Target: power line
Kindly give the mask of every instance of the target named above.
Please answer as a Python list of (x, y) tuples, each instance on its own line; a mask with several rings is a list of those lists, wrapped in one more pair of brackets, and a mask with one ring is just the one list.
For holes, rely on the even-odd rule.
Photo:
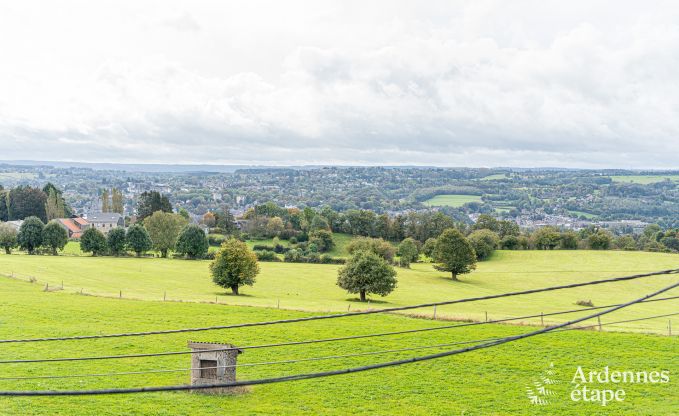
[[(365, 334), (319, 339), (253, 345), (202, 350), (201, 352), (218, 352), (236, 350), (273, 348), (278, 347), (314, 344), (321, 343), (399, 335), (481, 325), (507, 322), (519, 320), (546, 317), (581, 312), (606, 308), (620, 305), (620, 304), (593, 307), (530, 315), (478, 322), (470, 322), (439, 326), (378, 333)], [(196, 353), (193, 351), (163, 351), (165, 352), (114, 355), (81, 357), (69, 357), (34, 359), (0, 360), (0, 364), (11, 364), (53, 362), (84, 361), (132, 358), (142, 358), (177, 355), (186, 355)], [(655, 302), (678, 299), (679, 296), (645, 300), (639, 303)]]
[[(245, 363), (212, 367), (187, 368), (175, 369), (158, 369), (122, 372), (117, 372), (94, 374), (58, 375), (11, 377), (0, 377), (0, 380), (21, 380), (44, 379), (82, 378), (91, 377), (103, 377), (160, 373), (181, 372), (210, 369), (260, 366), (284, 364), (291, 364), (305, 362), (358, 357), (362, 356), (379, 355), (390, 353), (411, 351), (444, 347), (492, 341), (502, 338), (500, 337), (493, 337), (477, 340), (469, 340), (431, 345), (385, 350), (340, 355), (336, 355), (284, 360), (249, 363)], [(679, 315), (679, 313), (657, 315), (634, 319), (610, 322), (585, 326), (581, 326), (561, 329), (549, 332), (550, 334), (559, 332), (585, 329), (593, 327), (613, 325), (623, 323), (647, 320), (670, 316)]]
[(267, 384), (310, 379), (361, 372), (425, 361), (446, 357), (492, 347), (535, 336), (614, 312), (679, 286), (679, 281), (653, 293), (609, 309), (563, 323), (527, 333), (506, 337), (480, 344), (460, 349), (446, 351), (434, 354), (362, 366), (343, 369), (270, 378), (200, 385), (182, 385), (135, 388), (122, 388), (91, 390), (32, 391), (0, 391), (0, 396), (69, 396), (115, 394), (124, 394), (150, 392), (194, 390), (236, 387)]
[(651, 276), (675, 274), (679, 273), (679, 268), (661, 271), (599, 280), (520, 291), (476, 297), (406, 306), (344, 313), (329, 315), (320, 315), (280, 320), (245, 323), (227, 325), (204, 327), (125, 333), (59, 337), (49, 337), (25, 339), (10, 339), (0, 340), (0, 343), (12, 343), (58, 341), (93, 339), (167, 334), (193, 332), (263, 326), (288, 323), (292, 323), (366, 315), (416, 309), (437, 306), (486, 300), (565, 289), (616, 282), (625, 281)]

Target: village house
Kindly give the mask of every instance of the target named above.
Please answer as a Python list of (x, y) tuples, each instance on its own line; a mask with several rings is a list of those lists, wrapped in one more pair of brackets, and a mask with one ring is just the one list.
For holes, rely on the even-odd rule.
[(121, 214), (117, 213), (91, 213), (86, 215), (85, 219), (89, 223), (91, 227), (97, 229), (106, 235), (111, 229), (118, 227), (124, 227), (124, 219)]
[(67, 231), (69, 239), (77, 239), (81, 238), (82, 234), (86, 229), (90, 227), (89, 222), (83, 218), (79, 217), (72, 218), (63, 218), (57, 219), (58, 223)]

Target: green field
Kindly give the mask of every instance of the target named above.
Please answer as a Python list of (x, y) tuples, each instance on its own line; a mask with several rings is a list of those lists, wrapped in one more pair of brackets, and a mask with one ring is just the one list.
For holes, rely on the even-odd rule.
[(609, 176), (615, 182), (623, 182), (640, 184), (645, 185), (664, 181), (668, 179), (672, 181), (679, 182), (679, 175), (623, 175), (619, 176)]
[[(328, 378), (252, 387), (248, 393), (229, 396), (213, 396), (183, 392), (112, 396), (40, 398), (0, 398), (0, 414), (14, 415), (191, 414), (231, 414), (368, 415), (502, 415), (506, 414), (567, 415), (671, 415), (679, 405), (675, 376), (679, 371), (679, 361), (669, 359), (676, 356), (679, 340), (665, 336), (589, 331), (571, 331), (543, 335), (484, 350), (416, 364)], [(109, 333), (249, 322), (303, 316), (305, 312), (206, 304), (109, 299), (78, 295), (68, 286), (62, 291), (44, 292), (41, 286), (3, 277), (0, 281), (1, 320), (0, 339)], [(241, 346), (438, 326), (446, 322), (410, 318), (394, 315), (375, 315), (295, 324), (157, 336), (24, 344), (2, 344), (0, 360), (139, 353), (185, 350), (187, 340), (227, 342)], [(238, 358), (241, 364), (347, 354), (474, 340), (527, 332), (532, 328), (509, 325), (484, 325), (404, 335), (279, 348), (247, 350)], [(144, 272), (136, 275), (138, 287), (150, 281), (177, 283), (170, 270), (202, 268), (202, 263), (183, 261), (192, 267), (180, 268), (180, 261), (156, 260), (28, 257), (0, 255), (0, 264), (29, 265), (48, 274), (58, 266), (53, 260), (70, 260), (71, 274), (89, 275), (90, 283), (103, 285), (105, 279), (128, 279), (128, 274), (107, 271), (115, 263), (126, 271), (140, 266)], [(607, 365), (615, 369), (653, 370), (668, 369), (672, 375), (672, 384), (626, 384), (626, 401), (605, 406), (568, 400), (569, 382), (577, 366), (596, 371)], [(190, 365), (186, 354), (163, 357), (39, 364), (2, 364), (1, 377), (84, 374), (186, 368)], [(187, 384), (188, 373), (182, 371), (154, 374), (31, 380), (0, 380), (0, 390), (113, 388)], [(244, 380), (344, 368), (416, 356), (446, 350), (439, 348), (340, 359), (238, 368), (238, 378)], [(525, 390), (553, 362), (556, 394), (546, 406), (531, 406)], [(638, 287), (629, 286), (624, 290), (608, 287), (605, 291), (620, 291), (614, 297), (631, 299), (674, 279), (656, 278)], [(498, 291), (511, 282), (509, 276), (500, 273), (503, 264), (509, 268), (518, 259), (494, 259), (498, 266), (483, 277)], [(450, 287), (449, 295), (463, 297), (466, 289), (479, 294), (489, 291), (478, 277)], [(573, 280), (571, 273), (557, 273), (554, 279), (544, 279), (541, 274), (523, 274), (526, 287)], [(675, 261), (670, 256), (650, 256), (645, 264), (660, 268)], [(205, 277), (180, 273), (185, 280), (196, 283), (196, 288), (184, 287), (186, 292), (205, 286), (198, 282)], [(630, 260), (611, 259), (604, 265), (619, 272)], [(535, 312), (534, 298), (523, 297), (522, 302)], [(646, 305), (634, 306), (637, 316), (648, 312)], [(591, 257), (599, 269), (604, 259)], [(546, 258), (533, 266), (553, 264)], [(561, 264), (553, 270), (562, 272), (567, 265)], [(98, 276), (90, 276), (92, 270), (99, 270)], [(267, 286), (264, 277), (257, 286)], [(618, 313), (605, 320), (621, 318)], [(306, 297), (317, 296), (311, 289)]]
[(443, 206), (456, 207), (460, 207), (467, 203), (474, 202), (482, 202), (481, 196), (477, 195), (438, 195), (423, 202), (423, 204), (432, 207), (439, 207)]
[[(0, 273), (24, 279), (36, 279), (39, 286), (61, 287), (62, 281), (66, 293), (79, 292), (117, 298), (121, 291), (124, 298), (151, 300), (176, 300), (198, 302), (217, 302), (233, 305), (259, 306), (311, 311), (340, 311), (361, 306), (354, 295), (348, 294), (335, 285), (338, 265), (286, 263), (260, 263), (261, 271), (254, 286), (241, 289), (245, 296), (233, 296), (212, 283), (208, 271), (208, 261), (137, 258), (42, 256), (13, 255), (0, 255)], [(491, 261), (481, 262), (475, 272), (462, 276), (463, 282), (453, 282), (446, 273), (435, 271), (429, 263), (413, 264), (411, 269), (398, 268), (398, 288), (387, 297), (372, 296), (371, 307), (389, 307), (437, 301), (553, 285), (566, 281), (573, 282), (679, 267), (679, 256), (673, 254), (614, 251), (497, 251)], [(636, 282), (628, 282), (592, 288), (585, 288), (491, 301), (438, 307), (437, 315), (441, 317), (484, 320), (486, 312), (492, 318), (527, 315), (563, 309), (571, 309), (578, 300), (590, 300), (597, 306), (625, 301), (642, 289), (648, 291), (672, 280), (668, 277), (656, 277)], [(666, 331), (666, 320), (622, 325), (631, 330)], [(661, 302), (638, 307), (650, 315), (661, 313), (665, 307)], [(432, 315), (433, 309), (413, 311), (418, 314)], [(620, 311), (621, 320), (637, 314)], [(557, 322), (566, 317), (553, 318)]]
[(480, 179), (483, 180), (500, 180), (509, 179), (506, 174), (495, 174), (487, 176), (486, 176)]
[(594, 219), (598, 217), (597, 215), (581, 211), (570, 210), (569, 213), (578, 217), (584, 216), (585, 218), (590, 219)]

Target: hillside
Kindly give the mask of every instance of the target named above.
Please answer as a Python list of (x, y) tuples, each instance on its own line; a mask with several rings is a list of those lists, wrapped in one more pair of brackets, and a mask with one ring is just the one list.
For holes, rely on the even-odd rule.
[[(208, 271), (208, 261), (154, 259), (50, 256), (0, 255), (0, 273), (24, 279), (37, 279), (37, 286), (63, 287), (66, 293), (81, 292), (103, 296), (128, 298), (159, 301), (164, 299), (199, 302), (218, 302), (224, 304), (272, 307), (311, 311), (339, 311), (367, 307), (335, 285), (338, 265), (282, 263), (260, 263), (262, 271), (253, 287), (243, 287), (242, 296), (233, 296), (212, 283)], [(477, 270), (462, 277), (462, 282), (452, 282), (446, 273), (435, 271), (429, 263), (414, 264), (411, 269), (398, 268), (398, 288), (386, 298), (372, 296), (370, 308), (398, 306), (485, 295), (674, 268), (679, 265), (679, 257), (675, 254), (611, 251), (498, 251), (490, 261), (479, 263)], [(575, 303), (580, 300), (590, 301), (597, 306), (624, 302), (636, 295), (666, 285), (673, 280), (671, 276), (658, 276), (636, 281), (582, 288), (488, 301), (439, 307), (437, 317), (484, 320), (487, 312), (489, 319), (538, 314), (544, 312), (577, 308)], [(634, 318), (641, 314), (651, 315), (667, 313), (668, 303), (649, 303), (619, 313), (620, 319)], [(616, 328), (637, 331), (651, 330), (665, 334), (667, 327), (666, 319), (622, 325)], [(428, 308), (411, 312), (432, 316), (433, 310)], [(568, 316), (549, 318), (557, 323)], [(679, 295), (679, 290), (675, 290), (666, 296)]]

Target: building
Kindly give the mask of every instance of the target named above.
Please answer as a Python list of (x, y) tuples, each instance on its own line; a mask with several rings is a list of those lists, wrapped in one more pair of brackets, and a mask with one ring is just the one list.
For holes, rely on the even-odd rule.
[(68, 237), (70, 238), (77, 239), (81, 238), (84, 231), (91, 226), (88, 221), (80, 217), (76, 217), (74, 218), (63, 218), (57, 219), (58, 223), (68, 232)]
[(92, 228), (97, 229), (106, 235), (111, 229), (118, 227), (124, 227), (124, 219), (121, 214), (117, 213), (89, 213), (85, 218)]

